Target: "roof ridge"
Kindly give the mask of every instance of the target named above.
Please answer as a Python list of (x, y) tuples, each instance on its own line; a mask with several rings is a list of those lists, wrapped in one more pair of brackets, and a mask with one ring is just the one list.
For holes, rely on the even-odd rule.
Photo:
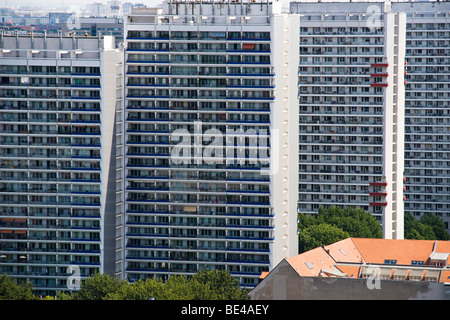
[(354, 237), (350, 237), (351, 241), (353, 244), (355, 248), (358, 252), (361, 257), (362, 260), (361, 263), (366, 264), (367, 264), (366, 260), (363, 255), (359, 248), (358, 247), (354, 240), (355, 239)]

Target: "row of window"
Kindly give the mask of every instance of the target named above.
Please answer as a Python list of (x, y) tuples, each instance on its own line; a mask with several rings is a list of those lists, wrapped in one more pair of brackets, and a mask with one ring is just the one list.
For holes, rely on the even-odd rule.
[(156, 39), (167, 39), (180, 40), (184, 39), (189, 40), (232, 40), (247, 39), (270, 40), (270, 32), (223, 32), (205, 31), (203, 32), (189, 31), (129, 31), (127, 37), (130, 39), (136, 38), (143, 39), (141, 38)]

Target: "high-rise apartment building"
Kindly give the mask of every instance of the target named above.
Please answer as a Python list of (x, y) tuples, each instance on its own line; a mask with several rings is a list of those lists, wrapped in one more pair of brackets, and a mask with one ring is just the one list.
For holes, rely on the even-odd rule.
[(227, 270), (239, 279), (241, 284), (250, 287), (256, 285), (261, 272), (269, 270), (284, 258), (297, 253), (298, 143), (298, 58), (299, 20), (297, 15), (281, 14), (277, 4), (264, 1), (218, 2), (186, 1), (166, 1), (162, 8), (135, 10), (125, 21), (126, 66), (126, 104), (123, 142), (125, 147), (122, 162), (124, 176), (117, 209), (119, 224), (117, 274), (131, 280), (152, 277), (165, 279), (172, 274), (192, 274), (203, 268)]
[(115, 175), (113, 146), (115, 114), (121, 107), (121, 75), (123, 67), (123, 51), (114, 48), (114, 37), (81, 37), (13, 36), (1, 34), (0, 39), (0, 266), (0, 273), (6, 273), (19, 281), (30, 281), (35, 290), (43, 294), (53, 294), (57, 291), (69, 289), (68, 276), (83, 277), (98, 272), (114, 272), (114, 236), (114, 214), (115, 196), (113, 186)]
[(449, 231), (450, 219), (450, 43), (450, 2), (434, 2), (392, 2), (392, 11), (399, 12), (405, 12), (407, 17), (406, 38), (406, 56), (407, 68), (405, 94), (405, 197), (405, 213), (411, 213), (418, 218), (425, 214), (433, 214), (443, 219)]
[(299, 212), (316, 213), (320, 207), (337, 206), (362, 208), (374, 215), (383, 226), (385, 238), (403, 238), (403, 170), (404, 92), (405, 14), (391, 12), (389, 3), (291, 2), (290, 12), (300, 14), (299, 105), (300, 138), (299, 162)]

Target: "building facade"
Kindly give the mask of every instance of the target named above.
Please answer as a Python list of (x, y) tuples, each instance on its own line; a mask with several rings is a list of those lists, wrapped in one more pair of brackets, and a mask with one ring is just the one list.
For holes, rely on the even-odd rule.
[(125, 212), (120, 218), (123, 232), (116, 240), (120, 244), (116, 273), (131, 280), (152, 277), (165, 279), (172, 274), (192, 274), (203, 268), (226, 270), (237, 277), (242, 286), (256, 286), (260, 272), (269, 270), (282, 259), (297, 253), (297, 237), (296, 222), (298, 187), (297, 175), (298, 165), (297, 77), (299, 20), (297, 16), (282, 14), (275, 4), (260, 1), (234, 3), (224, 2), (170, 1), (164, 3), (162, 9), (135, 10), (126, 20), (125, 31), (126, 61), (126, 101), (122, 192), (117, 212)]
[(361, 3), (325, 2), (291, 2), (290, 12), (300, 14), (299, 111), (300, 130), (299, 135), (299, 212), (313, 214), (321, 207), (336, 206), (362, 208), (374, 215), (383, 227), (385, 238), (403, 238), (403, 183), (404, 81), (404, 62), (406, 18), (404, 14), (391, 12), (389, 4), (368, 2)]
[(392, 11), (406, 13), (407, 19), (406, 42), (406, 59), (407, 65), (405, 101), (405, 209), (405, 213), (411, 213), (418, 218), (425, 214), (433, 214), (443, 219), (449, 232), (450, 214), (450, 137), (449, 133), (450, 113), (450, 47), (448, 41), (450, 37), (450, 2), (414, 2), (408, 3), (392, 2)]
[(121, 78), (123, 52), (115, 49), (113, 37), (82, 37), (8, 36), (2, 34), (0, 40), (0, 107), (1, 111), (0, 124), (0, 273), (5, 273), (21, 281), (31, 281), (35, 290), (43, 294), (53, 294), (57, 291), (69, 289), (68, 276), (83, 277), (98, 272), (113, 272), (114, 244), (108, 234), (114, 231), (114, 211), (115, 195), (109, 184), (115, 180), (115, 170), (109, 171), (115, 163), (113, 144), (114, 136), (115, 109), (121, 106)]

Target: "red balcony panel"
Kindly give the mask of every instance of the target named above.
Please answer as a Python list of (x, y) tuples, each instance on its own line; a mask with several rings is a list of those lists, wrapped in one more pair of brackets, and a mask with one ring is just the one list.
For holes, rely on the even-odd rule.
[(370, 186), (386, 186), (389, 184), (386, 182), (370, 182)]
[(374, 63), (370, 65), (372, 66), (370, 67), (387, 67), (390, 65), (387, 63)]
[(255, 44), (245, 43), (247, 44), (243, 44), (242, 48), (244, 49), (242, 50), (254, 50), (255, 48)]
[(373, 83), (369, 86), (374, 87), (388, 87), (388, 84), (386, 83)]
[(388, 77), (388, 73), (375, 73), (373, 74), (369, 75), (372, 77)]
[(376, 192), (372, 192), (368, 194), (371, 196), (382, 196), (386, 197), (388, 194), (386, 193)]
[(371, 204), (370, 202), (370, 206), (387, 206), (387, 203), (376, 203), (372, 202)]

